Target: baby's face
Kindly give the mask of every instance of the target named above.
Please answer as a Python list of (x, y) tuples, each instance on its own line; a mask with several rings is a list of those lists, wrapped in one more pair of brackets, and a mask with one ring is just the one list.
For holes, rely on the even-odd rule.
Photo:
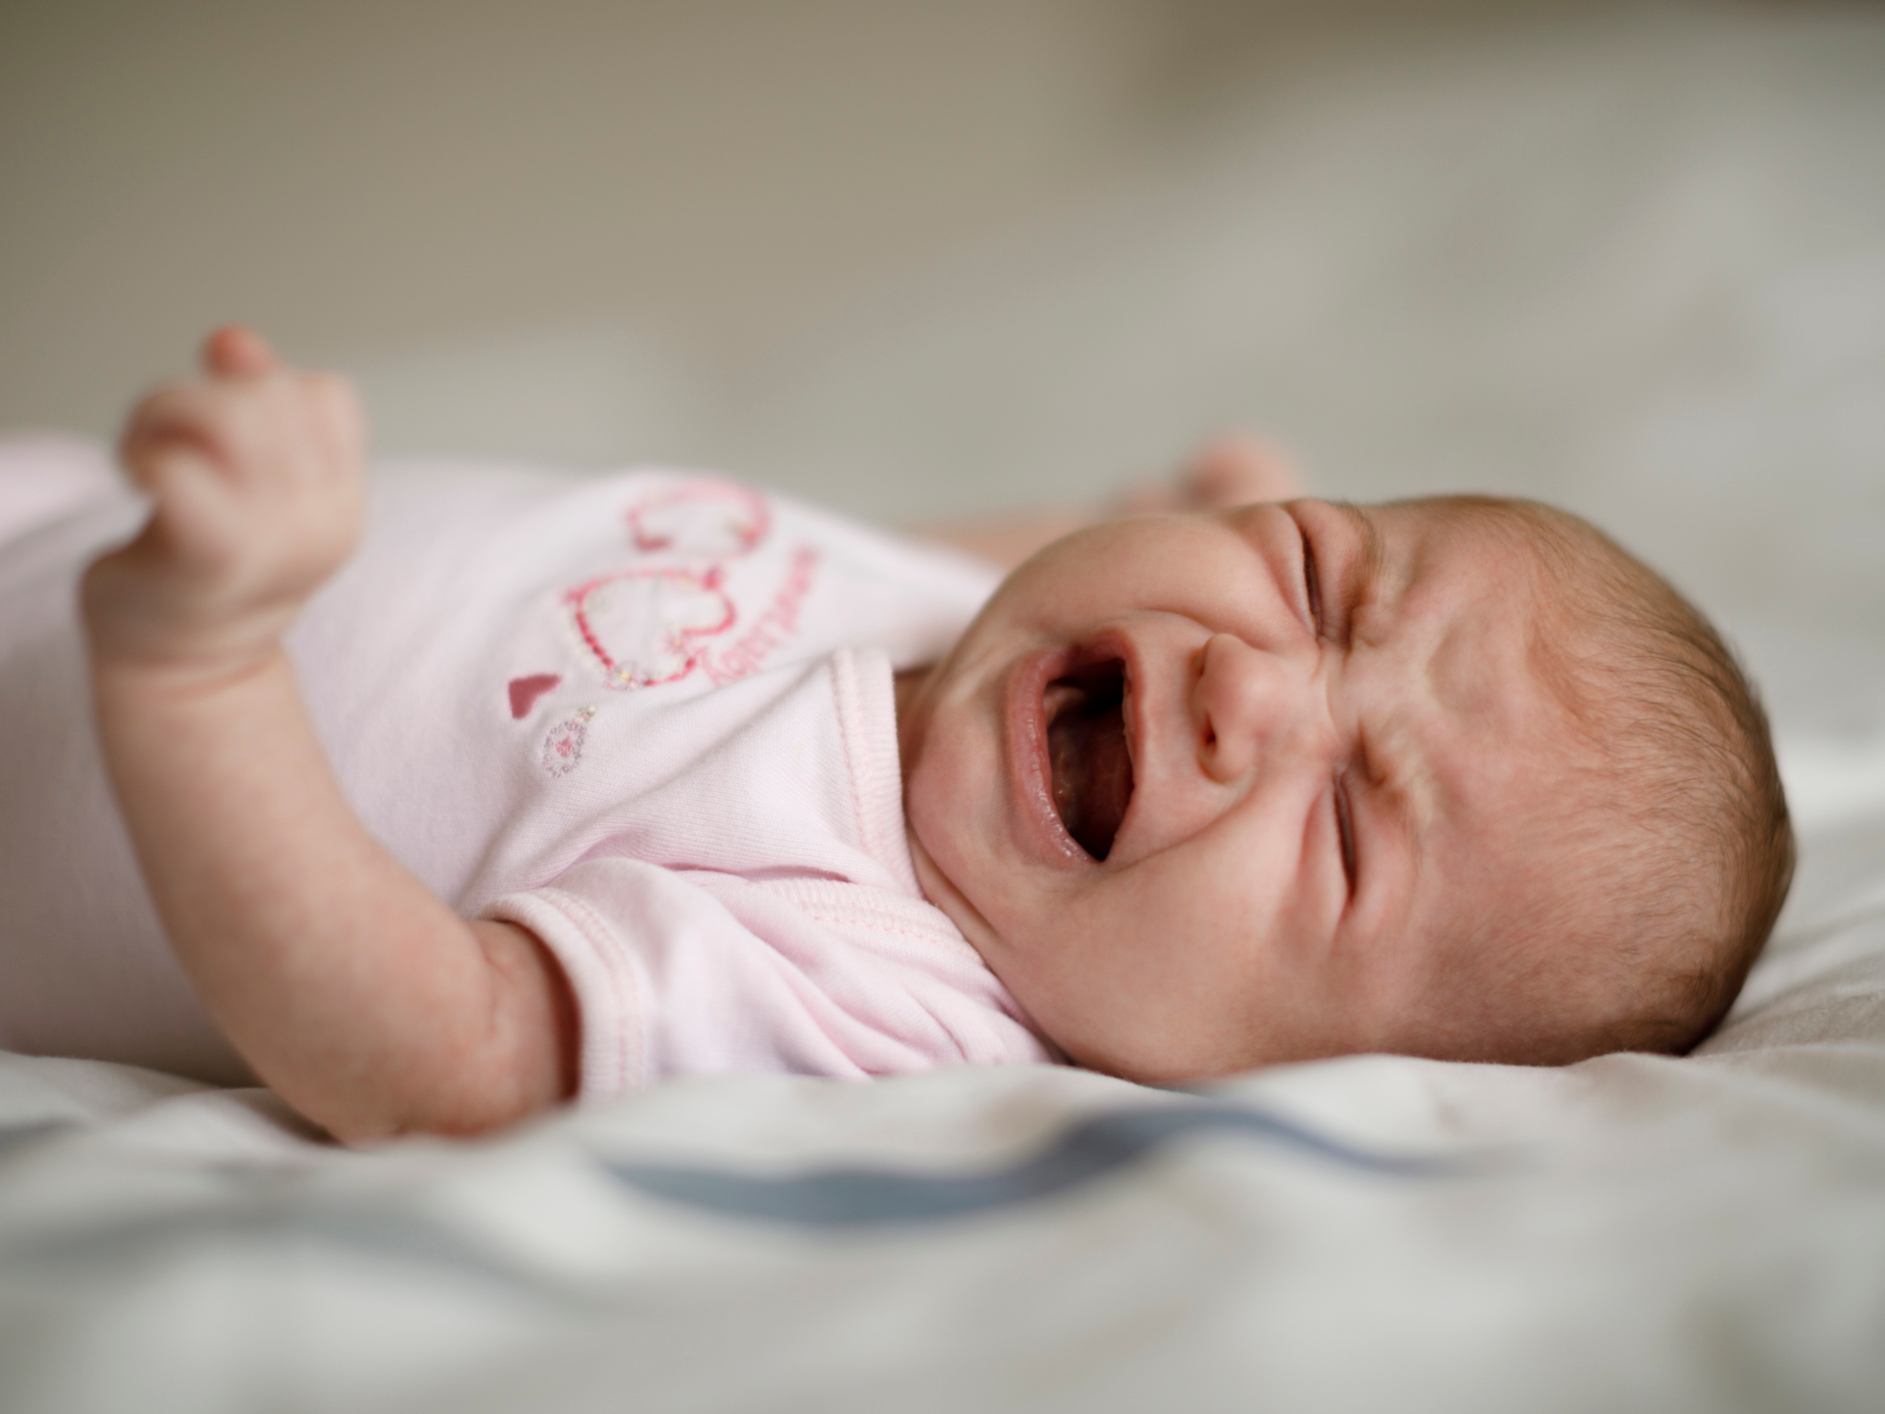
[(1151, 517), (1096, 526), (1056, 543), (1011, 575), (947, 658), (916, 688), (900, 722), (911, 847), (925, 893), (950, 915), (1041, 1029), (1077, 1063), (1144, 1081), (1189, 1079), (1271, 1062), (1367, 1050), (1470, 1054), (1495, 959), (1460, 956), (1458, 921), (1497, 915), (1545, 884), (1517, 829), (1561, 782), (1566, 711), (1535, 670), (1536, 601), (1530, 548), (1452, 502), (1354, 508), (1307, 500), (1200, 515)]

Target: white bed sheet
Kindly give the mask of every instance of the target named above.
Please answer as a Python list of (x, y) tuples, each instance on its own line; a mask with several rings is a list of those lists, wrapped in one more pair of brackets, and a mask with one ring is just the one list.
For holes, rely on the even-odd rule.
[(676, 1085), (472, 1144), (411, 1141), (354, 1154), (320, 1143), (263, 1091), (211, 1091), (150, 1072), (90, 1062), (0, 1057), (0, 1406), (9, 1410), (992, 1409), (1875, 1409), (1885, 1382), (1885, 800), (1858, 811), (1848, 799), (1839, 824), (1810, 837), (1783, 929), (1727, 1025), (1690, 1059), (1614, 1056), (1555, 1071), (1360, 1057), (1258, 1072), (1190, 1095), (1155, 1091), (1068, 1069), (969, 1069), (863, 1084), (742, 1077)]

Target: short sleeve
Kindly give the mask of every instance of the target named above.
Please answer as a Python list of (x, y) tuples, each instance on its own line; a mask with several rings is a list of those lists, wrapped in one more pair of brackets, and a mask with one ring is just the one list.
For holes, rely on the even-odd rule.
[(880, 898), (878, 907), (813, 908), (765, 885), (707, 871), (680, 871), (615, 856), (578, 863), (546, 887), (498, 898), (483, 914), (527, 927), (553, 952), (570, 982), (580, 1015), (581, 1097), (594, 1100), (678, 1075), (768, 1071), (858, 1078), (950, 1064), (1043, 1061), (1050, 1057), (968, 945), (941, 923), (926, 929), (917, 918), (929, 905), (852, 885), (824, 884), (823, 894)]

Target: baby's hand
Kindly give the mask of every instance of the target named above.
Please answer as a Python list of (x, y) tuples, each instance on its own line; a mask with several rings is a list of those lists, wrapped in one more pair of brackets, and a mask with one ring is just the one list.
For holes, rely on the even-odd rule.
[(140, 402), (127, 422), (120, 453), (128, 474), (156, 500), (150, 520), (134, 541), (94, 562), (86, 576), (82, 603), (94, 653), (107, 658), (181, 667), (213, 674), (240, 669), (270, 653), (310, 594), (349, 557), (359, 538), (363, 518), (362, 419), (352, 387), (339, 377), (296, 370), (281, 363), (261, 339), (237, 327), (210, 334), (201, 351), (205, 377), (161, 388)]
[(1304, 483), (1293, 459), (1274, 445), (1245, 436), (1232, 436), (1208, 443), (1193, 454), (1170, 481), (1130, 488), (1117, 499), (1115, 514), (1138, 514), (1221, 510), (1252, 503), (1288, 500), (1305, 495)]
[(983, 519), (927, 528), (918, 533), (1010, 570), (1056, 539), (1095, 522), (1125, 516), (1222, 510), (1252, 503), (1292, 499), (1306, 494), (1295, 465), (1289, 456), (1272, 445), (1246, 437), (1227, 437), (1203, 446), (1167, 481), (1131, 487), (1104, 506), (1083, 511), (1059, 510), (1013, 513)]

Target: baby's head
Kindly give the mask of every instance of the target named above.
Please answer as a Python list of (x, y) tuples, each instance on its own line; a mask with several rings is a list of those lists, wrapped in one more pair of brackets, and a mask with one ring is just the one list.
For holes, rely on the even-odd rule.
[(1779, 910), (1791, 873), (1792, 839), (1765, 721), (1747, 683), (1708, 624), (1657, 576), (1576, 517), (1530, 503), (1458, 498), (1359, 508), (1309, 500), (1101, 524), (1053, 544), (1011, 575), (946, 659), (914, 689), (900, 723), (911, 847), (925, 893), (950, 915), (1041, 1029), (1076, 1062), (1140, 1080), (1179, 1080), (1331, 1054), (1382, 1051), (1471, 1060), (1556, 1064), (1615, 1049), (1686, 1051), (1724, 1014)]

